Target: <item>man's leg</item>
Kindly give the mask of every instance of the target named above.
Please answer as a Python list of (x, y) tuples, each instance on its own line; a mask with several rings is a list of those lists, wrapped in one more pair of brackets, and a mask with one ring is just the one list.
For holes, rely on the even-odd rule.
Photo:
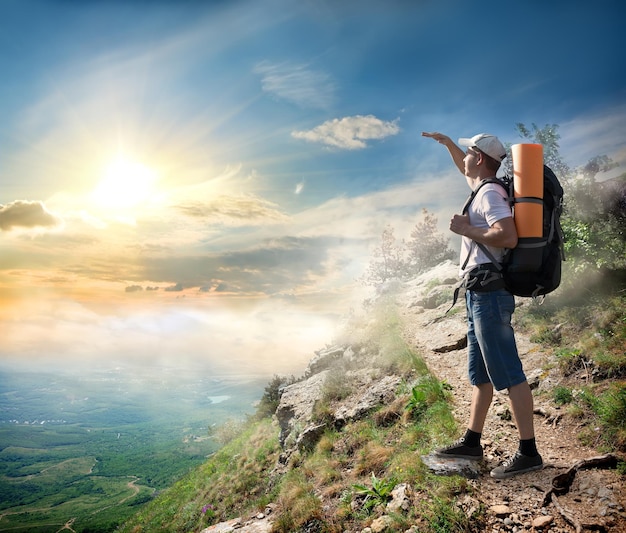
[(464, 435), (458, 440), (452, 444), (435, 452), (436, 455), (446, 457), (453, 457), (480, 460), (483, 456), (483, 450), (480, 444), (480, 440), (486, 417), (488, 411), (493, 397), (493, 387), (491, 383), (485, 383), (473, 386), (470, 413), (470, 417), (468, 427)]
[(508, 389), (513, 414), (518, 430), (520, 438), (518, 450), (513, 457), (491, 471), (491, 476), (498, 479), (504, 479), (522, 473), (534, 471), (543, 468), (543, 461), (536, 447), (533, 422), (533, 400), (531, 391), (527, 381), (525, 381)]
[(476, 433), (482, 434), (487, 414), (493, 398), (493, 387), (491, 383), (484, 383), (482, 384), (473, 386), (470, 416), (468, 427), (471, 430)]
[(527, 381), (509, 388), (508, 391), (513, 414), (518, 429), (520, 441), (534, 438), (533, 405), (533, 399), (531, 390)]

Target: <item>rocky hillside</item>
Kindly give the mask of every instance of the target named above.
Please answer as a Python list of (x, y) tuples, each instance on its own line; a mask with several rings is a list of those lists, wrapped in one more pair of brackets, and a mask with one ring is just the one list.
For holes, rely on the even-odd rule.
[[(265, 473), (268, 488), (275, 500), (252, 512), (207, 527), (189, 530), (208, 532), (332, 531), (372, 533), (388, 531), (549, 531), (553, 532), (596, 531), (626, 532), (626, 495), (623, 476), (616, 467), (623, 458), (582, 444), (578, 436), (583, 422), (554, 403), (552, 390), (563, 380), (552, 352), (531, 341), (523, 332), (518, 332), (518, 345), (535, 398), (535, 422), (538, 445), (546, 466), (543, 470), (500, 482), (487, 473), (515, 450), (518, 441), (505, 393), (496, 394), (484, 434), (486, 461), (478, 464), (440, 464), (428, 452), (461, 433), (468, 415), (470, 394), (465, 365), (465, 318), (462, 303), (447, 314), (457, 266), (447, 263), (407, 283), (386, 287), (379, 298), (391, 301), (399, 316), (400, 334), (405, 344), (390, 351), (409, 349), (421, 357), (413, 368), (391, 361), (367, 340), (363, 330), (379, 328), (374, 318), (347, 333), (340, 341), (317, 352), (300, 380), (282, 388), (273, 426), (279, 445)], [(415, 397), (415, 390), (431, 377), (448, 400), (457, 423), (437, 426), (441, 417), (425, 395)], [(290, 498), (280, 484), (297, 477), (302, 479), (303, 492)], [(298, 523), (295, 507), (305, 500), (311, 504), (310, 518)], [(407, 407), (417, 399), (429, 405), (419, 410), (422, 420), (417, 423)], [(529, 300), (520, 300), (518, 315), (523, 315)]]

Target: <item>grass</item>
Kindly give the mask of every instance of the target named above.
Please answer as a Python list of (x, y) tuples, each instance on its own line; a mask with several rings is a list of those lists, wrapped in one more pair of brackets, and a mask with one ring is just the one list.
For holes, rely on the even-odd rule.
[[(358, 348), (361, 357), (373, 361), (381, 376), (392, 371), (404, 380), (398, 391), (396, 400), (380, 407), (368, 417), (349, 422), (339, 429), (330, 425), (312, 450), (293, 452), (285, 475), (276, 477), (271, 474), (281, 450), (278, 444), (278, 429), (269, 418), (252, 417), (239, 436), (227, 443), (199, 469), (195, 470), (145, 506), (120, 532), (197, 531), (209, 524), (235, 517), (254, 514), (271, 502), (277, 503), (274, 515), (274, 532), (311, 531), (337, 533), (347, 530), (361, 530), (382, 513), (394, 487), (402, 482), (416, 488), (415, 502), (407, 516), (394, 515), (390, 520), (403, 530), (418, 522), (425, 533), (440, 531), (472, 531), (469, 520), (456, 504), (457, 494), (472, 490), (465, 480), (432, 476), (421, 462), (420, 455), (429, 451), (434, 445), (454, 437), (458, 429), (450, 408), (448, 386), (433, 376), (420, 356), (401, 339), (402, 325), (391, 302), (380, 302), (367, 325), (354, 323), (348, 342)], [(333, 407), (354, 391), (349, 371), (363, 367), (362, 359), (351, 364), (342, 363), (332, 368), (317, 406), (315, 417), (329, 421)]]
[(210, 457), (202, 467), (191, 471), (179, 481), (143, 507), (140, 512), (120, 528), (119, 532), (177, 532), (196, 531), (213, 523), (261, 510), (276, 497), (276, 490), (269, 475), (278, 458), (280, 451), (277, 432), (270, 419), (264, 419), (250, 424), (235, 438)]
[[(255, 513), (274, 501), (274, 533), (305, 531), (328, 533), (362, 530), (383, 513), (389, 517), (388, 531), (403, 531), (414, 525), (423, 533), (479, 532), (484, 528), (484, 509), (477, 509), (470, 517), (462, 507), (462, 496), (474, 490), (465, 478), (436, 476), (428, 472), (419, 456), (459, 434), (449, 403), (449, 386), (432, 375), (421, 356), (408, 346), (401, 336), (402, 325), (391, 298), (381, 298), (364, 319), (354, 319), (338, 343), (350, 344), (358, 355), (349, 363), (342, 362), (332, 368), (315, 411), (316, 420), (329, 422), (325, 432), (312, 449), (292, 453), (285, 475), (272, 475), (280, 453), (277, 428), (269, 418), (252, 417), (237, 435), (203, 465), (147, 505), (120, 532), (197, 531), (211, 523)], [(553, 351), (555, 360), (564, 380), (552, 390), (552, 400), (584, 424), (579, 439), (607, 450), (626, 450), (626, 369), (624, 359), (626, 332), (624, 291), (609, 296), (589, 285), (584, 298), (566, 292), (517, 314), (519, 324)], [(352, 371), (362, 368), (365, 357), (381, 376), (390, 373), (403, 377), (394, 401), (382, 406), (363, 419), (351, 421), (339, 428), (330, 424), (335, 406), (353, 393)], [(409, 510), (401, 514), (384, 510), (394, 486), (405, 483), (412, 488)]]
[(587, 272), (575, 274), (573, 267), (566, 275), (563, 285), (554, 295), (550, 295), (542, 306), (530, 305), (519, 321), (521, 326), (531, 335), (531, 339), (553, 350), (555, 363), (562, 376), (561, 384), (552, 390), (553, 401), (558, 405), (567, 405), (569, 415), (578, 418), (583, 425), (579, 437), (585, 444), (599, 447), (602, 451), (626, 451), (626, 312), (626, 284), (623, 271), (606, 272), (602, 278)]

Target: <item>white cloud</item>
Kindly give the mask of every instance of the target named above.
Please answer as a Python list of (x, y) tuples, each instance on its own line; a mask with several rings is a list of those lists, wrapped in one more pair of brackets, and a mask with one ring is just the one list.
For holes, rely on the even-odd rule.
[(260, 75), (263, 90), (280, 98), (294, 103), (303, 107), (319, 108), (324, 109), (330, 107), (334, 99), (335, 86), (330, 76), (324, 72), (309, 69), (306, 65), (289, 63), (274, 64), (268, 61), (263, 61), (255, 66), (254, 72)]
[(623, 167), (626, 163), (623, 141), (626, 137), (626, 104), (609, 109), (597, 114), (579, 116), (567, 123), (560, 125), (559, 130), (561, 136), (560, 145), (562, 155), (575, 166), (584, 164), (591, 158), (598, 155), (607, 155), (620, 164), (619, 174), (624, 171)]
[(366, 141), (373, 140), (379, 140), (399, 133), (398, 119), (391, 121), (384, 121), (372, 115), (356, 115), (327, 121), (311, 130), (291, 132), (293, 137), (311, 142), (316, 142), (339, 148), (353, 150), (362, 149), (367, 146)]

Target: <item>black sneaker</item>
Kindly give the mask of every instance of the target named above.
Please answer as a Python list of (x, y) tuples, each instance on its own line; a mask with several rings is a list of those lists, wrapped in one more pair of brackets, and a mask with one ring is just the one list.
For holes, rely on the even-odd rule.
[(441, 457), (454, 458), (458, 458), (474, 460), (483, 460), (483, 449), (481, 445), (472, 447), (465, 445), (465, 441), (462, 436), (460, 439), (448, 446), (435, 451), (434, 455)]
[(521, 452), (517, 451), (514, 456), (506, 461), (500, 466), (493, 469), (490, 474), (492, 478), (501, 479), (505, 479), (520, 474), (543, 469), (543, 462), (541, 456), (539, 455), (532, 457), (521, 454)]

